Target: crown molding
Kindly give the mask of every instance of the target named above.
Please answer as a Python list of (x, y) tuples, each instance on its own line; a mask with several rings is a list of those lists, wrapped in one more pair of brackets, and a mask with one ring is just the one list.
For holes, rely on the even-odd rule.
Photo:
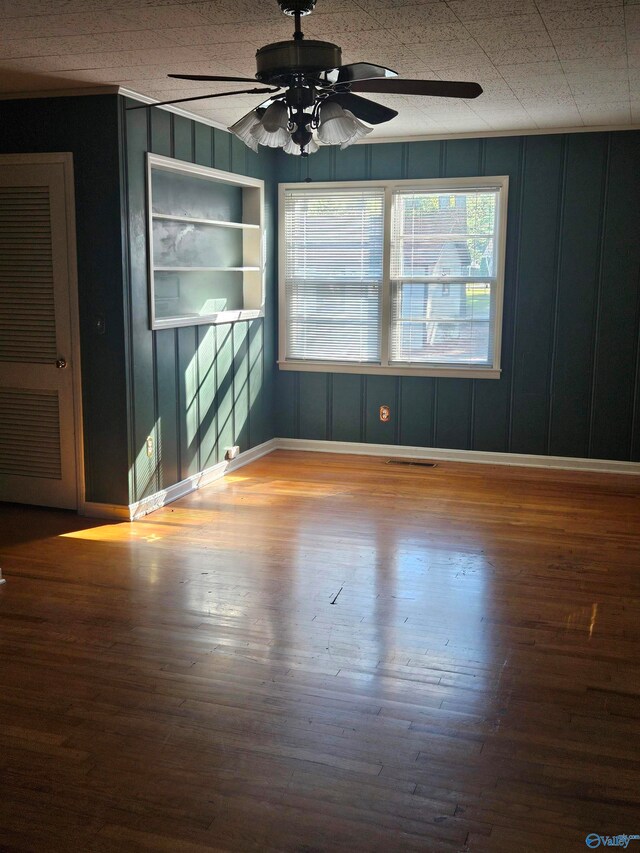
[(443, 141), (457, 139), (467, 139), (522, 136), (549, 135), (576, 133), (633, 131), (640, 130), (640, 123), (623, 125), (575, 126), (524, 129), (522, 128), (507, 130), (460, 132), (409, 136), (387, 137), (375, 137), (367, 136), (357, 141), (354, 145), (371, 144), (400, 143), (426, 141)]
[[(228, 127), (223, 124), (199, 115), (181, 107), (173, 105), (163, 105), (156, 108), (161, 109), (221, 130), (228, 132)], [(155, 99), (124, 87), (117, 87), (117, 94), (127, 98), (141, 102), (152, 106), (156, 104)]]
[(74, 87), (62, 89), (54, 89), (38, 90), (18, 92), (4, 92), (0, 93), (0, 101), (5, 100), (22, 100), (63, 97), (89, 96), (111, 94), (118, 94), (120, 88), (116, 85), (100, 85), (98, 86)]

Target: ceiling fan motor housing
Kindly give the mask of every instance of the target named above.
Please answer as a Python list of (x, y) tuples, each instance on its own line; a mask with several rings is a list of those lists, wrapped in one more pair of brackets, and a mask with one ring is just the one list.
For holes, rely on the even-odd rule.
[(340, 47), (332, 43), (305, 39), (279, 42), (267, 45), (259, 49), (256, 54), (257, 69), (256, 78), (262, 82), (276, 82), (281, 83), (289, 80), (296, 75), (303, 75), (317, 73), (340, 66), (342, 62), (342, 53)]
[(310, 14), (313, 10), (317, 0), (277, 0), (283, 13), (290, 16), (294, 16), (299, 13), (302, 16)]

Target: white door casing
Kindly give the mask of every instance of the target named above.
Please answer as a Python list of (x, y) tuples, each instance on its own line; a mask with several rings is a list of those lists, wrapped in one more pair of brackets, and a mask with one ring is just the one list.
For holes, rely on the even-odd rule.
[(72, 154), (0, 155), (0, 500), (76, 509), (84, 505), (79, 351)]

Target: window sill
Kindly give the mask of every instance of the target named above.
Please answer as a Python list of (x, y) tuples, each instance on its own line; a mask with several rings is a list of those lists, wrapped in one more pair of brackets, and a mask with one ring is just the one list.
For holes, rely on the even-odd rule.
[(277, 362), (280, 370), (291, 371), (385, 375), (394, 376), (421, 376), (428, 377), (478, 379), (499, 379), (502, 371), (498, 368), (462, 367), (458, 366), (446, 367), (422, 366), (403, 366), (399, 365), (385, 366), (367, 364), (331, 362), (309, 362), (288, 360)]

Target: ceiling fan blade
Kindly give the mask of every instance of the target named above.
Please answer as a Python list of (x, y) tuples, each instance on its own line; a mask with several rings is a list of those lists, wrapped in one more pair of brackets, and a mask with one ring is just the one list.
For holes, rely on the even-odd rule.
[(184, 102), (222, 97), (231, 95), (252, 94), (271, 94), (279, 91), (278, 89), (254, 88), (254, 89), (195, 96), (146, 104), (142, 104), (132, 107), (127, 107), (128, 110), (134, 110), (166, 105), (175, 104)]
[(398, 115), (397, 111), (376, 103), (372, 101), (347, 92), (342, 93), (340, 92), (330, 96), (326, 101), (332, 101), (336, 103), (341, 107), (348, 110), (359, 119), (371, 124), (380, 124), (388, 121), (394, 118)]
[(360, 80), (380, 78), (388, 78), (397, 77), (397, 72), (385, 67), (369, 63), (359, 62), (361, 63), (352, 63), (322, 72), (319, 76), (320, 82), (325, 82), (332, 85)]
[(470, 99), (478, 97), (483, 92), (482, 88), (478, 83), (470, 82), (430, 80), (396, 79), (365, 80), (355, 81), (350, 84), (350, 91), (386, 94), (417, 95), (437, 97), (446, 97)]
[(212, 82), (216, 81), (221, 82), (240, 82), (255, 83), (257, 82), (256, 78), (239, 77), (231, 76), (207, 75), (172, 74), (166, 75), (171, 78), (198, 81), (207, 81)]

